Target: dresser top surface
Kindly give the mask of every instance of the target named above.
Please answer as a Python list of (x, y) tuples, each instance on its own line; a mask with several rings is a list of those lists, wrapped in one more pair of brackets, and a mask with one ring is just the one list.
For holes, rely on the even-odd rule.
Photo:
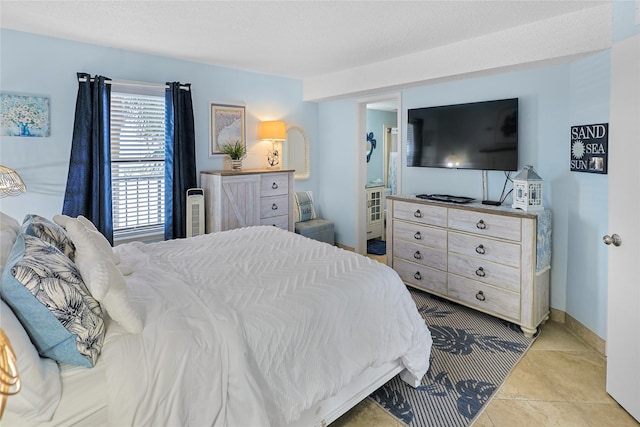
[(472, 202), (461, 204), (450, 202), (444, 202), (432, 200), (417, 198), (416, 195), (406, 194), (402, 194), (396, 195), (387, 196), (387, 199), (401, 201), (405, 201), (427, 205), (433, 205), (449, 208), (471, 210), (482, 212), (503, 214), (505, 215), (523, 218), (536, 218), (541, 214), (549, 210), (548, 208), (542, 211), (526, 212), (513, 208), (509, 205), (494, 206), (490, 205), (485, 205), (480, 202)]

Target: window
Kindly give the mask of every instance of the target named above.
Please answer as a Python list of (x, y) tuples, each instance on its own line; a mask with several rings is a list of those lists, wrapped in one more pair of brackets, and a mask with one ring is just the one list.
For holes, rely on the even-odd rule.
[(112, 88), (110, 109), (111, 119), (110, 129), (111, 141), (112, 206), (114, 239), (140, 234), (156, 234), (163, 233), (165, 216), (164, 201), (165, 119), (165, 99), (163, 90), (155, 90), (150, 95), (148, 89), (140, 89), (138, 93), (131, 93), (131, 86), (124, 91), (116, 91), (115, 84)]

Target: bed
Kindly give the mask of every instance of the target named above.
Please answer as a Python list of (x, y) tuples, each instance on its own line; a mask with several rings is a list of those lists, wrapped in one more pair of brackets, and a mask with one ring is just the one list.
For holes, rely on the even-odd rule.
[[(3, 421), (48, 425), (303, 426), (326, 426), (396, 374), (415, 388), (428, 368), (432, 338), (407, 289), (393, 270), (368, 258), (270, 226), (256, 226), (188, 238), (148, 244), (137, 242), (107, 248), (91, 224), (79, 219), (57, 216), (55, 222), (29, 214), (16, 230), (10, 254), (3, 260), (1, 324), (15, 348), (24, 390), (9, 398)], [(20, 312), (20, 300), (31, 296), (18, 288), (16, 276), (26, 283), (19, 267), (29, 251), (24, 246), (54, 252), (49, 246), (56, 246), (57, 259), (76, 267), (87, 295), (83, 298), (100, 302), (97, 308), (90, 303), (91, 316), (103, 316), (102, 338), (85, 338), (83, 332), (73, 335), (75, 348), (101, 343), (71, 363), (42, 356), (43, 349), (31, 342), (41, 326)], [(98, 321), (91, 320), (91, 332), (99, 331)], [(68, 277), (58, 271), (52, 276)], [(1, 234), (6, 247), (7, 235)]]

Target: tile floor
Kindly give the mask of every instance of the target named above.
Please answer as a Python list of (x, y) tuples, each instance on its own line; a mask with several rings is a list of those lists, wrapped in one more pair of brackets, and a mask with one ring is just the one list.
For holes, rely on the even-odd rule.
[[(538, 338), (516, 366), (504, 383), (474, 422), (473, 427), (497, 427), (572, 426), (589, 427), (614, 426), (619, 427), (640, 425), (617, 404), (605, 391), (606, 364), (604, 358), (580, 339), (567, 330), (563, 324), (550, 321), (543, 326)], [(334, 422), (330, 427), (402, 427), (402, 423), (388, 414), (369, 399), (365, 400)], [(374, 257), (383, 263), (384, 258)]]

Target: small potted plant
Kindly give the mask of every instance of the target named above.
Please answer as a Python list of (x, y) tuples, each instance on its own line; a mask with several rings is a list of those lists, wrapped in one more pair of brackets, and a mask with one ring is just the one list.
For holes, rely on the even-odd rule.
[(246, 153), (246, 149), (244, 144), (237, 140), (221, 146), (221, 152), (229, 156), (231, 160), (232, 170), (241, 170), (242, 166), (242, 160)]

